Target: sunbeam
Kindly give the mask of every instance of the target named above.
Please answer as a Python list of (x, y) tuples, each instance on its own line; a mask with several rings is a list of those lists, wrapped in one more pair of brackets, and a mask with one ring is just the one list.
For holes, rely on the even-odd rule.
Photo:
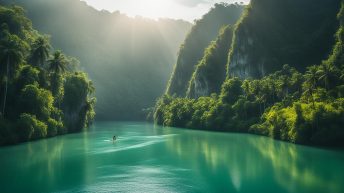
[(137, 16), (141, 16), (153, 19), (164, 18), (184, 19), (185, 20), (192, 21), (201, 17), (205, 13), (216, 3), (224, 2), (227, 3), (241, 2), (247, 4), (250, 0), (115, 0), (81, 0), (87, 2), (91, 6), (99, 10), (119, 11), (133, 17)]

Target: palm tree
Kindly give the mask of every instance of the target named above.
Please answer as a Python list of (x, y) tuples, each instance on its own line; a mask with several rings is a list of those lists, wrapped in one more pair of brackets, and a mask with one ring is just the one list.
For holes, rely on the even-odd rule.
[(56, 74), (60, 75), (60, 74), (65, 72), (67, 68), (67, 62), (65, 57), (61, 51), (59, 50), (53, 54), (53, 58), (48, 61), (49, 65), (49, 71)]
[(40, 67), (43, 67), (45, 62), (48, 58), (49, 56), (49, 52), (51, 47), (46, 37), (40, 36), (34, 41), (31, 52), (31, 59), (33, 64)]
[(281, 92), (281, 96), (282, 98), (286, 98), (287, 95), (289, 95), (289, 91), (290, 81), (288, 76), (284, 75), (283, 74), (278, 83), (279, 91)]
[(61, 82), (59, 79), (60, 79), (61, 74), (65, 72), (67, 68), (67, 62), (65, 57), (62, 52), (58, 50), (53, 54), (53, 58), (48, 61), (49, 66), (48, 68), (51, 73), (52, 73), (51, 80), (51, 89), (53, 96), (57, 96), (59, 94), (59, 90)]
[(315, 89), (317, 85), (318, 77), (318, 70), (316, 66), (310, 66), (312, 67), (308, 67), (308, 69), (306, 73), (305, 74), (305, 81), (306, 89), (305, 93), (311, 96), (312, 102), (314, 107), (314, 101), (313, 94)]
[(6, 115), (5, 114), (7, 96), (8, 86), (8, 82), (11, 77), (12, 76), (19, 65), (23, 58), (23, 52), (22, 54), (23, 46), (18, 37), (14, 35), (10, 36), (0, 42), (0, 60), (1, 58), (0, 65), (0, 80), (5, 79), (5, 87), (3, 104), (2, 109), (2, 116)]
[(276, 89), (277, 91), (276, 83), (273, 79), (269, 78), (268, 81), (268, 85), (269, 89), (271, 92), (272, 97), (273, 101), (273, 103), (275, 103)]
[(331, 64), (327, 62), (326, 62), (322, 64), (317, 72), (316, 72), (319, 78), (319, 80), (323, 81), (325, 86), (325, 89), (328, 90), (329, 88), (329, 83), (331, 79), (332, 75), (333, 76), (335, 69), (335, 67)]
[(315, 88), (317, 85), (318, 77), (318, 73), (317, 73), (318, 71), (316, 66), (313, 66), (309, 67), (305, 74), (305, 82), (309, 83), (309, 85), (313, 88)]

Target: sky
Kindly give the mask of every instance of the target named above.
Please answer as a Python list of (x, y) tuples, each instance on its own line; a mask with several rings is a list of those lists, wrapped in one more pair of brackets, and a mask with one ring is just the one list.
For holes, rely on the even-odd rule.
[(242, 2), (246, 4), (250, 1), (248, 0), (80, 0), (85, 2), (89, 5), (99, 10), (107, 10), (111, 12), (119, 11), (133, 17), (136, 16), (141, 16), (154, 19), (163, 18), (168, 18), (181, 19), (189, 21), (193, 21), (194, 19), (198, 19), (207, 12), (216, 3), (222, 2), (231, 3), (238, 2), (238, 3)]

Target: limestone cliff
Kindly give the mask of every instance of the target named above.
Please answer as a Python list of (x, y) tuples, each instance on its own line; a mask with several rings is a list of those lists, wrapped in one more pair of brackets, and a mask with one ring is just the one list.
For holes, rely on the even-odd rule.
[(226, 77), (226, 66), (228, 58), (228, 55), (232, 40), (233, 30), (233, 26), (226, 26), (221, 29), (219, 35), (216, 40), (211, 43), (205, 51), (202, 59), (197, 66), (188, 87), (187, 96), (191, 98), (197, 98), (203, 96), (208, 96), (214, 93), (219, 93), (221, 89), (221, 86), (224, 81)]
[(307, 66), (321, 63), (331, 51), (331, 46), (334, 42), (334, 35), (338, 25), (336, 17), (340, 7), (340, 0), (301, 0), (252, 0), (250, 5), (246, 8), (245, 13), (235, 29), (233, 43), (228, 63), (227, 72), (228, 76), (237, 76), (243, 78), (255, 77), (254, 78), (262, 77), (281, 68), (284, 64), (288, 64), (303, 72)]
[(188, 87), (188, 83), (191, 78), (196, 66), (203, 56), (204, 50), (210, 43), (213, 40), (215, 40), (219, 31), (222, 26), (235, 24), (241, 16), (244, 6), (236, 4), (229, 5), (227, 4), (215, 4), (215, 7), (210, 10), (203, 18), (197, 21), (186, 38), (183, 45), (180, 48), (178, 58), (168, 85), (166, 92), (167, 94), (181, 96), (185, 96)]

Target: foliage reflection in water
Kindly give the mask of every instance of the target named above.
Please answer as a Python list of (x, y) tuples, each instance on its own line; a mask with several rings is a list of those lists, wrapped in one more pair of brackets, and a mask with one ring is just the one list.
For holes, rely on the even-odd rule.
[[(320, 149), (295, 145), (277, 141), (264, 137), (244, 134), (218, 133), (172, 128), (164, 128), (142, 123), (126, 123), (104, 122), (96, 124), (91, 131), (78, 134), (74, 134), (13, 146), (0, 148), (0, 162), (2, 169), (0, 174), (1, 186), (4, 192), (105, 192), (261, 192), (344, 192), (344, 174), (338, 171), (344, 171), (344, 151)], [(113, 143), (111, 139), (114, 134), (119, 138)]]

